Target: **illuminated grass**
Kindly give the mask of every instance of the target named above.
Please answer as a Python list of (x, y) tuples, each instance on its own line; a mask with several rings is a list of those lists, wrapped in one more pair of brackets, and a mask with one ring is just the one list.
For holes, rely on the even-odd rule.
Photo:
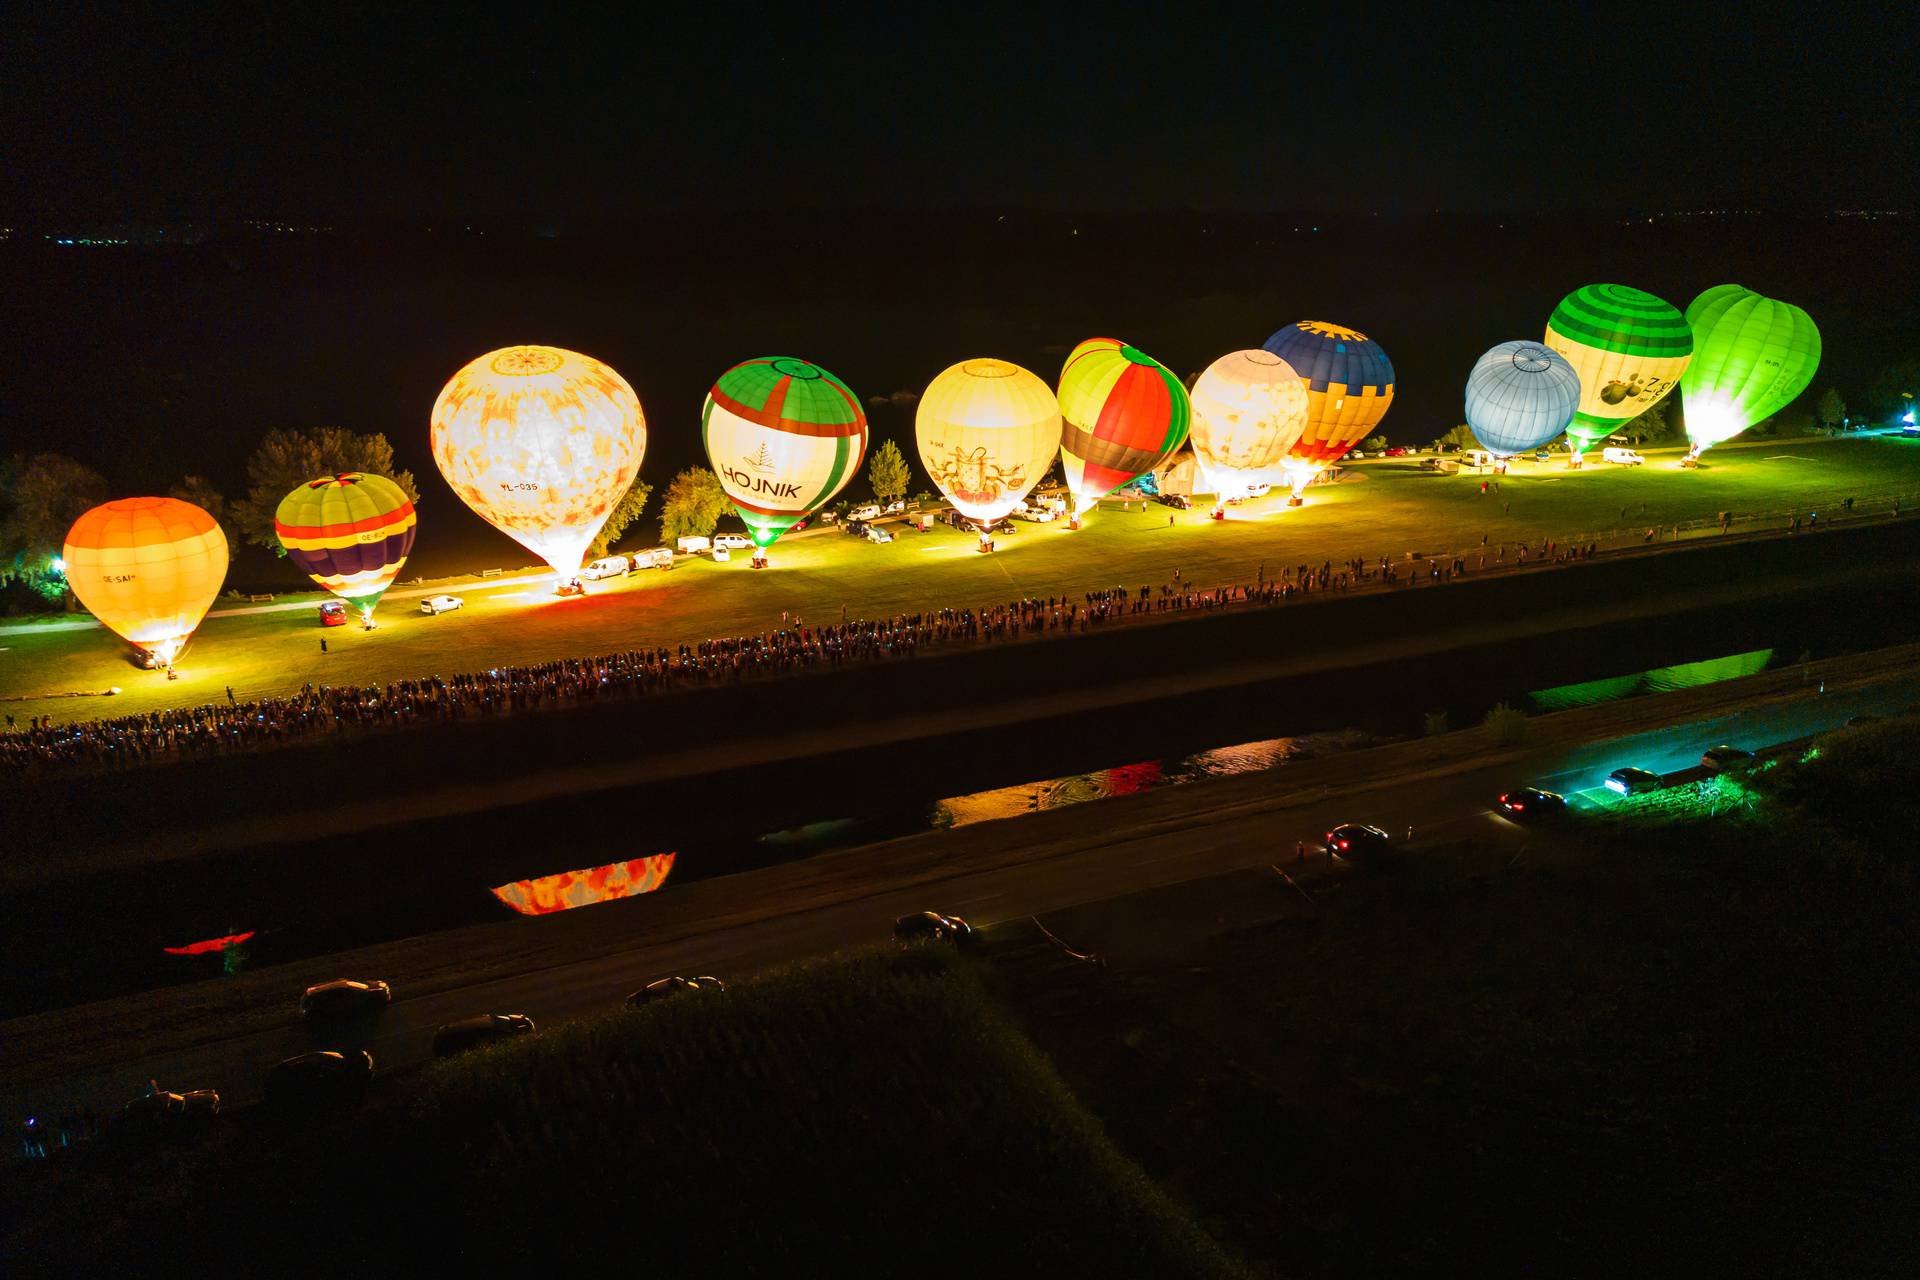
[(1023, 523), (990, 557), (975, 553), (972, 535), (942, 527), (879, 547), (830, 530), (780, 541), (771, 571), (755, 572), (742, 556), (722, 565), (701, 559), (596, 585), (587, 599), (555, 600), (540, 585), (457, 585), (468, 607), (440, 618), (418, 615), (416, 600), (394, 597), (380, 610), (381, 630), (321, 629), (311, 609), (214, 618), (202, 628), (173, 683), (127, 664), (114, 637), (98, 629), (44, 630), (0, 637), (0, 699), (120, 686), (117, 698), (49, 698), (0, 704), (17, 714), (82, 719), (223, 700), (228, 684), (243, 698), (291, 692), (304, 684), (366, 684), (764, 631), (778, 626), (783, 610), (812, 624), (927, 610), (1169, 582), (1176, 568), (1184, 581), (1206, 585), (1249, 582), (1287, 566), (1475, 548), (1484, 533), (1494, 543), (1711, 518), (1716, 512), (1786, 509), (1810, 489), (1878, 491), (1901, 485), (1920, 488), (1920, 453), (1872, 440), (1715, 451), (1711, 468), (1685, 473), (1666, 467), (1520, 470), (1503, 481), (1500, 494), (1480, 496), (1478, 477), (1426, 474), (1415, 461), (1373, 460), (1357, 468), (1361, 480), (1312, 489), (1306, 507), (1288, 510), (1278, 495), (1237, 509), (1225, 524), (1161, 507), (1094, 513), (1083, 530)]

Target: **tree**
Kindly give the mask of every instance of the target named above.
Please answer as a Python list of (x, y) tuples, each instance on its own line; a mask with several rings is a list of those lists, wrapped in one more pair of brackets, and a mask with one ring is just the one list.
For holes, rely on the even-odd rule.
[(885, 440), (873, 454), (869, 469), (869, 479), (875, 496), (883, 503), (889, 503), (904, 496), (910, 481), (910, 472), (902, 452), (892, 440)]
[(237, 547), (236, 532), (228, 500), (204, 477), (197, 475), (186, 475), (169, 492), (168, 496), (200, 507), (213, 517), (231, 547)]
[(674, 477), (664, 498), (661, 518), (663, 539), (670, 544), (682, 536), (696, 535), (703, 536), (711, 535), (720, 518), (730, 508), (730, 502), (716, 475), (709, 468), (688, 468)]
[(0, 585), (19, 581), (50, 601), (60, 599), (67, 591), (64, 574), (54, 567), (71, 525), (83, 513), (107, 500), (107, 483), (98, 473), (71, 458), (51, 453), (11, 458), (0, 469)]
[(1491, 741), (1499, 745), (1517, 745), (1526, 740), (1530, 727), (1526, 715), (1505, 702), (1499, 702), (1483, 716), (1482, 725)]
[(1367, 452), (1377, 454), (1388, 447), (1388, 440), (1383, 435), (1376, 435), (1366, 440), (1363, 447)]
[(232, 519), (247, 540), (284, 555), (273, 528), (273, 516), (281, 500), (297, 486), (316, 477), (349, 472), (375, 473), (393, 480), (416, 504), (420, 495), (412, 473), (395, 468), (392, 447), (382, 433), (361, 434), (337, 426), (294, 430), (277, 428), (268, 432), (248, 462), (248, 496), (232, 505)]
[(1479, 448), (1479, 444), (1468, 424), (1461, 424), (1452, 428), (1431, 443), (1436, 452), (1446, 445), (1463, 450)]
[(591, 561), (604, 557), (625, 531), (639, 519), (651, 494), (651, 486), (636, 476), (626, 493), (614, 507), (607, 520), (587, 551), (586, 558)]
[(1658, 443), (1673, 434), (1673, 426), (1668, 417), (1668, 402), (1664, 399), (1641, 414), (1616, 433), (1636, 445)]
[(1829, 387), (1819, 399), (1816, 410), (1816, 415), (1821, 425), (1830, 430), (1839, 428), (1846, 422), (1848, 414), (1846, 405), (1836, 388)]

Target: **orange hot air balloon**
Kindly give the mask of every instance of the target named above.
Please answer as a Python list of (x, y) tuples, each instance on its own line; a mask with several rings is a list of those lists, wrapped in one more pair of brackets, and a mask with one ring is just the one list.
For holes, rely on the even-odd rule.
[(83, 514), (69, 530), (63, 549), (68, 583), (82, 604), (113, 632), (153, 657), (156, 666), (170, 666), (217, 597), (228, 568), (230, 548), (214, 517), (198, 506), (172, 498), (142, 497), (110, 501)]
[(646, 445), (646, 425), (640, 404), (630, 385), (610, 367), (590, 356), (554, 347), (516, 346), (487, 353), (465, 366), (445, 385), (432, 410), (430, 432), (434, 460), (451, 488), (471, 509), (546, 561), (565, 580), (576, 576), (589, 545), (636, 477)]

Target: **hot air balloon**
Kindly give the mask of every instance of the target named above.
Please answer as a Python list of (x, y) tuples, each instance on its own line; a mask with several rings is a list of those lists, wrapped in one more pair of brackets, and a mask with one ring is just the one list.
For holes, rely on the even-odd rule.
[(1685, 423), (1693, 457), (1781, 410), (1804, 390), (1817, 370), (1822, 348), (1818, 327), (1801, 307), (1762, 296), (1738, 285), (1724, 284), (1705, 290), (1687, 307), (1686, 318), (1693, 331), (1694, 357), (1681, 382)]
[(757, 546), (756, 563), (765, 563), (764, 549), (794, 524), (830, 501), (857, 472), (868, 443), (868, 424), (857, 395), (833, 374), (804, 360), (780, 357), (748, 360), (724, 372), (709, 392), (702, 413), (702, 435), (710, 462)]
[(1301, 492), (1312, 479), (1375, 430), (1390, 406), (1394, 393), (1394, 370), (1381, 345), (1357, 331), (1322, 321), (1301, 321), (1274, 332), (1263, 345), (1265, 350), (1289, 362), (1306, 385), (1308, 394), (1307, 427), (1288, 450), (1286, 471), (1293, 489), (1290, 504), (1299, 505)]
[(1258, 486), (1285, 482), (1287, 453), (1307, 427), (1309, 398), (1306, 385), (1288, 361), (1265, 350), (1243, 350), (1219, 357), (1197, 378), (1191, 394), (1193, 412), (1191, 435), (1194, 452), (1208, 488), (1216, 495), (1215, 518), (1223, 518), (1225, 502), (1246, 496)]
[(1474, 434), (1486, 450), (1502, 457), (1531, 452), (1562, 434), (1573, 415), (1580, 399), (1580, 382), (1570, 363), (1558, 353), (1535, 341), (1508, 341), (1491, 348), (1476, 363), (1466, 383), (1465, 416)]
[(553, 347), (514, 346), (483, 354), (456, 373), (441, 392), (432, 410), (430, 432), (434, 459), (451, 488), (476, 513), (538, 555), (560, 575), (563, 590), (574, 584), (586, 550), (637, 474), (647, 441), (644, 414), (632, 388), (616, 371), (592, 357)]
[(990, 357), (960, 361), (934, 378), (921, 398), (916, 413), (916, 438), (923, 467), (957, 510), (980, 526), (981, 550), (990, 548), (989, 528), (1009, 514), (1045, 475), (1061, 445), (1061, 419), (1055, 395), (1036, 375), (1012, 363)]
[(1693, 335), (1684, 316), (1664, 300), (1629, 286), (1596, 283), (1567, 294), (1549, 318), (1544, 343), (1566, 357), (1580, 379), (1582, 401), (1566, 431), (1576, 466), (1585, 450), (1650, 409), (1676, 385), (1693, 353)]
[(275, 513), (275, 532), (290, 558), (313, 579), (334, 594), (355, 604), (369, 627), (375, 605), (403, 566), (415, 540), (417, 520), (412, 502), (395, 482), (378, 474), (346, 473), (309, 480), (282, 499)]
[(213, 517), (198, 506), (172, 498), (140, 497), (109, 502), (85, 512), (68, 531), (63, 549), (68, 583), (80, 601), (106, 626), (151, 657), (153, 665), (170, 667), (217, 597), (229, 564), (228, 541)]
[(1153, 470), (1187, 438), (1191, 417), (1191, 403), (1182, 382), (1155, 359), (1115, 339), (1092, 338), (1075, 347), (1062, 368), (1058, 396), (1062, 424), (1061, 453), (1067, 485), (1074, 496), (1074, 518), (1118, 488)]

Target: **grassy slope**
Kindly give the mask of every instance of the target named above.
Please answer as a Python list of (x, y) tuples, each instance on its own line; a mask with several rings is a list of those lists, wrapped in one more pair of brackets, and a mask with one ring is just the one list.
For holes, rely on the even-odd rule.
[(1858, 1274), (1898, 1267), (1912, 1237), (1903, 1217), (1920, 1164), (1907, 1033), (1920, 1009), (1911, 921), (1918, 898), (1910, 847), (1870, 843), (1761, 801), (1759, 809), (1716, 821), (1611, 822), (1586, 845), (1535, 846), (1525, 861), (1417, 858), (1329, 896), (1321, 920), (1225, 932), (1161, 970), (1120, 976), (1097, 994), (1023, 989), (1034, 1034), (1128, 1153), (1185, 1196), (1223, 1240), (1289, 1273), (1366, 1274), (1402, 1269), (1448, 1273), (1626, 1274), (1679, 1271)]
[[(200, 1270), (272, 1258), (273, 1270), (326, 1271), (371, 1259), (382, 1273), (437, 1274), (459, 1247), (515, 1270), (596, 1271), (617, 1261), (642, 1274), (948, 1274), (1235, 1275), (1239, 1268), (1109, 1143), (1036, 1050), (989, 1000), (968, 966), (943, 951), (834, 960), (739, 984), (724, 996), (687, 996), (636, 1014), (623, 1012), (438, 1065), (405, 1102), (340, 1125), (273, 1125), (234, 1116), (186, 1155), (98, 1149), (66, 1170), (12, 1170), (30, 1234), (13, 1242), (51, 1270), (88, 1274), (87, 1258), (155, 1258), (153, 1240)], [(288, 1228), (298, 1206), (341, 1206), (318, 1249)], [(103, 1216), (102, 1204), (134, 1196), (126, 1211)]]
[[(128, 666), (110, 637), (97, 629), (0, 636), (0, 700), (15, 714), (83, 718), (219, 700), (230, 683), (243, 698), (285, 692), (303, 683), (362, 684), (758, 631), (777, 626), (783, 609), (815, 622), (892, 613), (1168, 581), (1177, 568), (1185, 580), (1207, 585), (1253, 580), (1260, 568), (1423, 550), (1464, 550), (1488, 533), (1494, 541), (1566, 537), (1632, 522), (1669, 523), (1710, 517), (1718, 511), (1784, 510), (1807, 494), (1920, 487), (1920, 450), (1898, 440), (1849, 440), (1716, 451), (1708, 468), (1684, 474), (1665, 464), (1633, 470), (1596, 466), (1576, 475), (1553, 466), (1515, 474), (1498, 497), (1478, 495), (1478, 478), (1434, 476), (1398, 459), (1365, 463), (1359, 481), (1315, 489), (1307, 507), (1288, 511), (1277, 496), (1249, 505), (1220, 527), (1199, 511), (1179, 513), (1169, 529), (1166, 508), (1098, 513), (1076, 534), (1059, 526), (1022, 525), (991, 558), (974, 554), (972, 536), (943, 528), (877, 547), (834, 533), (794, 538), (775, 547), (775, 569), (757, 574), (740, 558), (722, 566), (703, 560), (600, 585), (588, 600), (554, 600), (537, 586), (465, 591), (468, 608), (436, 619), (390, 607), (375, 634), (348, 627), (326, 631), (331, 653), (319, 654), (320, 629), (306, 610), (213, 619), (202, 629), (176, 683)], [(126, 691), (112, 701), (37, 696), (116, 685)]]

